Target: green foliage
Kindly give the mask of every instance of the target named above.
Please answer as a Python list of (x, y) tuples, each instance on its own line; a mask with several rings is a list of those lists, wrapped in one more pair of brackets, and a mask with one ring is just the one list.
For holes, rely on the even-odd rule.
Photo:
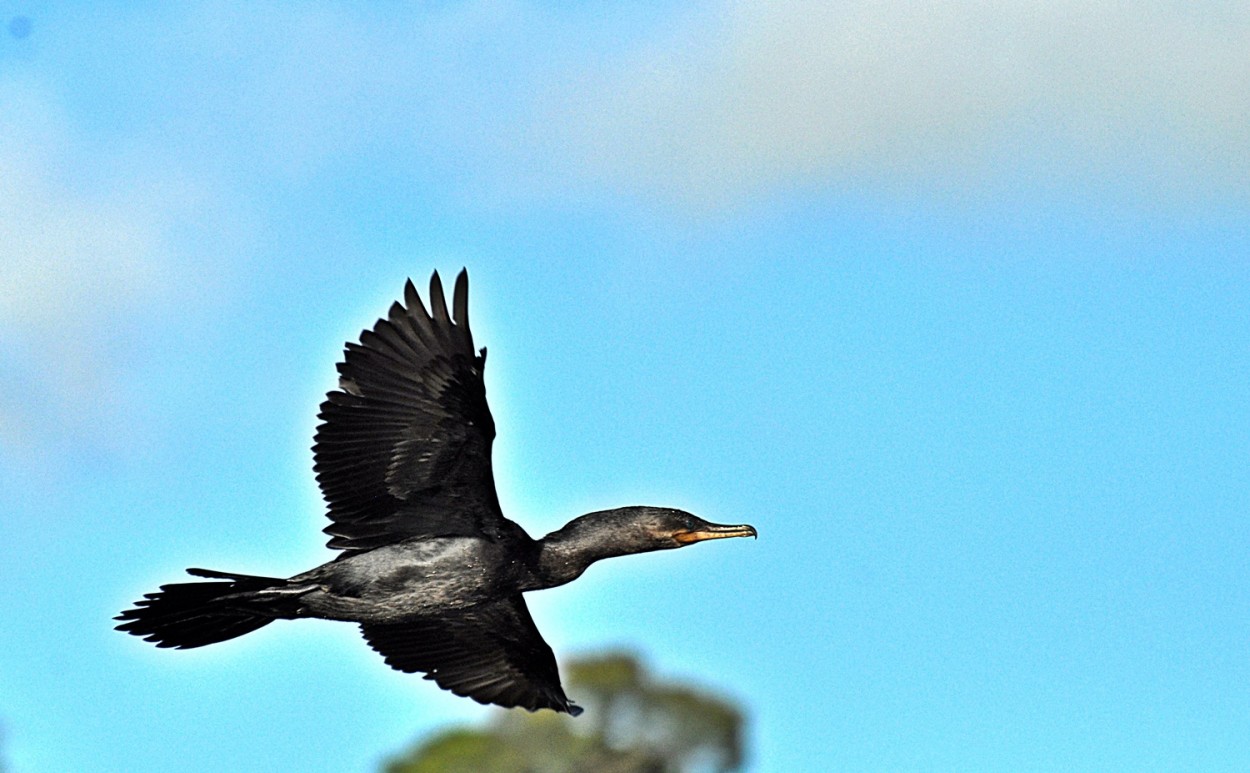
[(612, 773), (726, 773), (740, 769), (743, 761), (743, 713), (730, 701), (689, 685), (653, 681), (635, 655), (615, 653), (573, 661), (566, 670), (567, 689), (587, 710), (578, 720), (546, 710), (535, 713), (500, 710), (495, 719), (483, 728), (455, 728), (439, 732), (385, 766), (385, 773), (581, 773), (585, 771)]

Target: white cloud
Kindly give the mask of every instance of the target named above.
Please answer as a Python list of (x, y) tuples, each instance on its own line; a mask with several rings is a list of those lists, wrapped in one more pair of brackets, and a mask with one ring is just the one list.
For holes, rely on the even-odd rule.
[[(379, 171), (414, 182), (399, 195), (459, 196), (470, 210), (550, 197), (633, 190), (644, 198), (721, 208), (794, 187), (892, 187), (992, 192), (1016, 184), (1096, 187), (1114, 179), (1158, 198), (1181, 195), (1247, 197), (1250, 170), (1250, 7), (1231, 4), (958, 2), (926, 5), (893, 1), (709, 3), (659, 20), (637, 14), (621, 24), (593, 9), (553, 12), (506, 0), (486, 0), (396, 14), (323, 5), (299, 11), (205, 4), (77, 22), (74, 14), (45, 24), (76, 46), (102, 46), (80, 57), (48, 54), (0, 76), (0, 367), (11, 387), (0, 398), (0, 443), (7, 445), (59, 423), (68, 431), (109, 426), (99, 405), (121, 392), (125, 377), (112, 355), (144, 312), (168, 300), (174, 272), (211, 250), (219, 264), (268, 221), (296, 218), (300, 196), (334, 197), (334, 181)], [(212, 233), (213, 245), (188, 244), (187, 233)], [(90, 109), (116, 110), (115, 122), (83, 114)]]
[(1250, 8), (1242, 4), (1080, 2), (1037, 3), (967, 2), (928, 4), (858, 0), (836, 3), (745, 0), (687, 19), (664, 38), (550, 96), (546, 116), (563, 130), (571, 170), (588, 180), (696, 202), (725, 203), (786, 186), (863, 184), (960, 190), (1024, 182), (1100, 186), (1121, 175), (1164, 196), (1190, 193), (1245, 196), (1250, 186)]

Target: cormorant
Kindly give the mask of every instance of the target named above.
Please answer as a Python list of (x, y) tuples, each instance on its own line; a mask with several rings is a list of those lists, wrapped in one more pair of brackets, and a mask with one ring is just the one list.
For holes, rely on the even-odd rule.
[(194, 648), (244, 635), (276, 619), (319, 618), (359, 623), (366, 642), (395, 670), (423, 673), (442, 688), (485, 704), (581, 713), (562, 689), (554, 655), (535, 626), (521, 594), (571, 582), (597, 559), (679, 547), (710, 539), (757, 535), (752, 525), (715, 525), (689, 513), (670, 508), (635, 506), (589, 513), (536, 541), (502, 513), (494, 485), (490, 454), (496, 428), (487, 404), (483, 379), (486, 349), (475, 351), (469, 327), (467, 270), (457, 276), (450, 316), (438, 272), (431, 276), (428, 313), (410, 279), (386, 318), (346, 346), (337, 386), (321, 405), (313, 449), (316, 476), (328, 505), (330, 548), (343, 551), (331, 562), (285, 579), (190, 568), (187, 573), (210, 581), (167, 584), (119, 615), (117, 628), (166, 648)]

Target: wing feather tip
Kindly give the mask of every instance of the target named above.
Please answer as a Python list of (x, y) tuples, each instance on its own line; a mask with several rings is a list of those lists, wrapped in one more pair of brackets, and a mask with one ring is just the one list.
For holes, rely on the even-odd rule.
[(434, 320), (445, 323), (450, 323), (443, 286), (438, 272), (436, 269), (431, 276), (429, 292), (430, 307), (431, 315)]
[(467, 267), (462, 267), (456, 279), (453, 294), (453, 316), (455, 324), (461, 328), (467, 336), (469, 332), (468, 297), (468, 280)]

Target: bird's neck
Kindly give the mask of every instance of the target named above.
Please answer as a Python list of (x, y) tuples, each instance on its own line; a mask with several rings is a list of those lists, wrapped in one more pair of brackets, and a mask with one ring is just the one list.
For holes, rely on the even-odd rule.
[(622, 555), (624, 551), (604, 540), (597, 530), (588, 528), (575, 521), (560, 530), (550, 533), (538, 541), (538, 558), (535, 568), (536, 578), (542, 588), (559, 586), (576, 579), (593, 563), (604, 558)]

